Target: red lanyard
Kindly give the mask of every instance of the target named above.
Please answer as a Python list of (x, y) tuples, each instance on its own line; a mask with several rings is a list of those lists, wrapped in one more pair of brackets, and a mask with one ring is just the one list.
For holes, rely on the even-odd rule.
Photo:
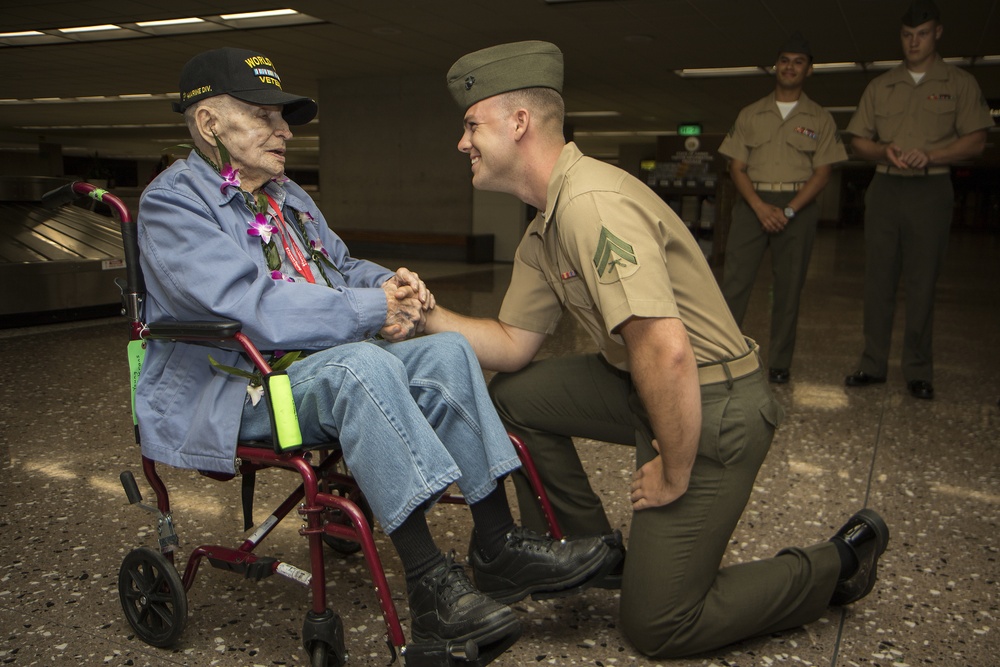
[(310, 283), (315, 283), (315, 279), (305, 257), (289, 231), (280, 208), (275, 201), (270, 195), (265, 193), (268, 201), (275, 213), (276, 218), (279, 223), (277, 226), (278, 230), (278, 234), (280, 238), (287, 257), (295, 269)]

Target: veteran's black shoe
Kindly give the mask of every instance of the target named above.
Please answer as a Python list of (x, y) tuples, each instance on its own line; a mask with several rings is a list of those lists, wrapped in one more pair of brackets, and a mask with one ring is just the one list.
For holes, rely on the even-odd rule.
[(934, 398), (934, 390), (932, 385), (929, 381), (911, 381), (907, 382), (907, 387), (910, 394), (915, 398), (928, 400)]
[(884, 376), (880, 377), (870, 375), (863, 371), (859, 370), (852, 374), (845, 377), (845, 385), (849, 387), (860, 387), (875, 384), (885, 383), (886, 379)]
[(889, 529), (879, 514), (869, 509), (863, 509), (850, 518), (847, 522), (829, 541), (840, 541), (847, 545), (856, 557), (857, 567), (853, 573), (838, 581), (830, 603), (838, 606), (852, 603), (866, 596), (874, 587), (877, 577), (877, 564), (879, 558), (885, 550), (889, 540)]
[(784, 384), (789, 382), (790, 377), (790, 373), (789, 369), (781, 368), (769, 368), (768, 374), (769, 382), (777, 384)]
[(476, 547), (470, 548), (469, 559), (476, 587), (497, 601), (506, 604), (518, 601), (529, 595), (536, 599), (567, 595), (587, 587), (614, 565), (608, 554), (609, 548), (600, 537), (557, 540), (517, 527), (508, 534), (502, 551), (493, 559), (485, 561)]
[(462, 565), (454, 562), (454, 554), (449, 554), (443, 563), (422, 577), (408, 594), (411, 617), (411, 641), (420, 653), (461, 656), (463, 661), (474, 661), (485, 648), (495, 657), (515, 642), (521, 634), (521, 625), (513, 610), (477, 590), (470, 581)]

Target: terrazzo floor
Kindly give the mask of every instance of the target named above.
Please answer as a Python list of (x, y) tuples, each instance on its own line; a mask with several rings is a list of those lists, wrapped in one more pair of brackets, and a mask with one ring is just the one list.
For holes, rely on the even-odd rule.
[[(861, 347), (862, 238), (860, 230), (822, 229), (817, 242), (805, 291), (791, 383), (774, 388), (787, 412), (724, 562), (730, 563), (772, 556), (780, 548), (825, 540), (853, 512), (868, 505), (884, 515), (893, 533), (874, 592), (855, 606), (830, 609), (819, 621), (800, 629), (748, 640), (715, 652), (675, 661), (652, 661), (638, 654), (618, 632), (616, 592), (594, 589), (575, 597), (515, 605), (526, 627), (521, 640), (494, 665), (697, 666), (987, 666), (1000, 664), (1000, 403), (1000, 238), (995, 234), (955, 233), (939, 288), (935, 333), (936, 399), (921, 402), (908, 396), (898, 365), (902, 306), (898, 310), (892, 361), (886, 385), (847, 390), (842, 378), (854, 369)], [(157, 544), (153, 517), (128, 505), (117, 476), (133, 470), (148, 503), (153, 497), (142, 477), (130, 422), (123, 320), (107, 319), (0, 331), (0, 665), (308, 665), (299, 637), (308, 602), (305, 589), (279, 576), (256, 582), (203, 566), (189, 595), (187, 628), (174, 649), (155, 649), (138, 639), (123, 618), (116, 585), (120, 561), (132, 548)], [(165, 469), (183, 564), (192, 547), (203, 542), (237, 546), (243, 538), (238, 484), (217, 482), (187, 471)], [(326, 558), (331, 604), (344, 621), (350, 665), (386, 665), (390, 660), (381, 616), (361, 557), (330, 554)], [(414, 261), (406, 264), (422, 273), (442, 304), (475, 315), (495, 315), (510, 273), (509, 265), (455, 265)], [(632, 449), (580, 440), (581, 454), (613, 521), (628, 535), (627, 485), (633, 467)], [(443, 548), (464, 554), (471, 522), (466, 508), (441, 505), (430, 514), (431, 528)], [(280, 527), (260, 551), (307, 568), (305, 544), (295, 518)], [(769, 270), (761, 270), (744, 330), (767, 350)], [(387, 538), (376, 530), (376, 539), (405, 631), (407, 618), (401, 569)], [(292, 486), (289, 474), (269, 471), (258, 476), (257, 520)], [(567, 320), (541, 353), (551, 355), (592, 349), (584, 333)]]

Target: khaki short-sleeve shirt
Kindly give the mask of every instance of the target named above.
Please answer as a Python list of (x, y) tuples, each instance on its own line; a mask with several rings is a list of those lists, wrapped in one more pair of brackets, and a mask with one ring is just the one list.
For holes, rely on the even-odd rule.
[(938, 56), (919, 84), (915, 84), (904, 63), (875, 78), (866, 88), (846, 131), (853, 135), (886, 143), (894, 143), (906, 150), (915, 148), (927, 151), (943, 148), (962, 136), (994, 125), (987, 103), (975, 78), (967, 72), (946, 63)]
[(707, 262), (694, 237), (668, 205), (649, 188), (623, 170), (583, 155), (573, 142), (564, 147), (549, 181), (546, 209), (531, 222), (516, 251), (512, 279), (498, 316), (502, 322), (531, 331), (551, 334), (566, 309), (584, 326), (610, 364), (628, 371), (627, 352), (618, 328), (632, 317), (668, 317), (681, 319), (687, 329), (697, 362), (706, 363), (742, 356), (750, 349), (732, 317)]
[(803, 182), (809, 179), (817, 167), (847, 160), (847, 153), (837, 131), (836, 125), (830, 113), (803, 93), (787, 117), (783, 119), (774, 92), (741, 110), (736, 121), (718, 149), (721, 154), (747, 164), (747, 174), (752, 182), (783, 183)]

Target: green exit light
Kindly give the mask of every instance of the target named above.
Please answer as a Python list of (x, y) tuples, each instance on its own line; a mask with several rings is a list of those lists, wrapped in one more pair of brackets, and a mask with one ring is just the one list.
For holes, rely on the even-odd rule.
[(683, 136), (696, 136), (701, 134), (702, 128), (700, 124), (696, 123), (688, 123), (678, 125), (678, 135)]

